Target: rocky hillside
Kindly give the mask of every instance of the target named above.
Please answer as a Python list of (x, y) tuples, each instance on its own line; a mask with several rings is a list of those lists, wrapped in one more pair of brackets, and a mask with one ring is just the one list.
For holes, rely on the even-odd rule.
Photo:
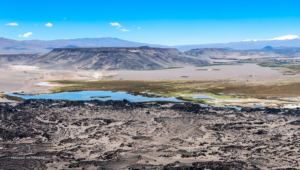
[(44, 54), (8, 54), (6, 55), (0, 55), (0, 62), (2, 63), (11, 62), (15, 62), (27, 60), (36, 58)]
[[(287, 56), (287, 53), (282, 53), (282, 49), (281, 51), (277, 50), (259, 50), (253, 51), (235, 50), (231, 50), (219, 48), (203, 48), (199, 49), (194, 49), (183, 52), (186, 53), (184, 54), (204, 59), (224, 58), (225, 59), (229, 57), (231, 58), (240, 57), (251, 57), (249, 58), (256, 57), (280, 57)], [(295, 53), (292, 54), (295, 55)]]
[(138, 70), (159, 69), (173, 67), (179, 67), (195, 65), (200, 65), (207, 64), (209, 61), (204, 60), (194, 57), (189, 56), (181, 52), (176, 49), (166, 48), (152, 48), (146, 46), (142, 47), (115, 47), (93, 48), (58, 48), (54, 49), (50, 52), (36, 60), (31, 62), (42, 67), (51, 68), (66, 69), (66, 68), (70, 69), (103, 70), (101, 69), (112, 70)]
[(300, 57), (300, 48), (290, 48), (284, 47), (278, 48), (274, 48), (270, 46), (267, 46), (260, 50), (230, 50), (222, 48), (202, 48), (189, 50), (184, 52), (187, 56), (188, 55), (204, 59), (221, 58), (237, 58), (241, 57), (245, 58), (246, 57), (253, 58), (274, 57)]
[(205, 48), (201, 49), (194, 49), (183, 52), (187, 55), (194, 56), (196, 57), (203, 58), (207, 59), (213, 57), (222, 57), (232, 55), (235, 53), (237, 54), (237, 52), (232, 51), (225, 49), (219, 48), (221, 49), (215, 48)]

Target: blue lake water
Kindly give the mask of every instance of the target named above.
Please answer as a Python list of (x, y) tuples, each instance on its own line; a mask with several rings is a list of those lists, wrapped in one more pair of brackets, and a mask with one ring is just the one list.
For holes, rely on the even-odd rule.
[[(175, 98), (175, 97), (168, 98), (158, 97), (160, 98), (155, 98), (139, 96), (135, 96), (131, 94), (129, 94), (125, 92), (121, 92), (101, 91), (81, 91), (79, 92), (68, 92), (60, 93), (48, 94), (34, 95), (22, 94), (17, 94), (12, 92), (6, 93), (7, 95), (12, 96), (20, 97), (24, 99), (43, 99), (64, 100), (74, 100), (72, 101), (81, 100), (99, 100), (103, 101), (112, 100), (121, 100), (125, 99), (131, 102), (151, 102), (156, 101), (177, 102), (190, 102), (188, 101), (180, 100)], [(241, 107), (231, 106), (223, 106), (223, 108), (233, 108), (241, 111)], [(212, 99), (208, 97), (203, 95), (195, 95), (199, 98), (206, 99)], [(208, 105), (200, 104), (200, 106), (205, 107), (213, 107)], [(96, 98), (101, 96), (103, 97), (106, 96), (111, 96), (107, 98)], [(263, 106), (256, 106), (248, 105), (251, 107), (265, 107)], [(153, 93), (148, 93), (151, 94)]]
[(268, 106), (264, 106), (252, 105), (247, 105), (248, 107), (261, 108), (267, 107)]
[[(125, 92), (121, 92), (101, 91), (81, 91), (79, 92), (69, 92), (50, 94), (33, 95), (21, 94), (14, 94), (11, 92), (5, 94), (12, 96), (20, 97), (24, 99), (43, 99), (64, 100), (99, 100), (103, 101), (112, 100), (121, 100), (125, 99), (131, 102), (144, 102), (159, 101), (180, 102), (187, 102), (183, 100), (179, 100), (174, 97), (170, 98), (162, 98), (164, 97), (158, 98), (153, 98), (149, 97), (137, 96), (132, 95)], [(111, 96), (108, 98), (90, 98), (94, 96)]]
[(193, 96), (189, 96), (191, 97), (199, 99), (213, 99), (209, 97), (204, 95), (195, 95)]

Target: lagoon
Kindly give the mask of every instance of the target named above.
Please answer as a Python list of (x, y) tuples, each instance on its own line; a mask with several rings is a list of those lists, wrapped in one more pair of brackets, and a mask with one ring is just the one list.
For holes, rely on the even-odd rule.
[(174, 97), (169, 98), (157, 97), (151, 97), (137, 96), (123, 92), (102, 91), (82, 91), (78, 92), (68, 92), (58, 93), (48, 94), (32, 95), (21, 93), (16, 93), (10, 92), (5, 94), (12, 96), (19, 97), (25, 99), (43, 99), (64, 100), (69, 100), (73, 101), (84, 100), (99, 100), (103, 101), (112, 100), (121, 100), (125, 99), (131, 102), (149, 102), (156, 101), (177, 102), (185, 102), (187, 101), (177, 99)]

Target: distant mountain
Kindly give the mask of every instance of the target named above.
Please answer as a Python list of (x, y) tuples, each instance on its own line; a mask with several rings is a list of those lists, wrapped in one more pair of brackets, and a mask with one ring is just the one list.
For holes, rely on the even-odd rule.
[(79, 46), (71, 45), (67, 45), (69, 46), (65, 46), (65, 48), (79, 48)]
[(245, 41), (237, 42), (223, 43), (207, 44), (187, 45), (174, 46), (174, 48), (176, 48), (181, 51), (186, 51), (191, 49), (206, 48), (222, 48), (240, 50), (256, 50), (261, 49), (267, 46), (271, 46), (274, 48), (282, 46), (289, 47), (300, 47), (300, 39), (298, 38), (294, 38), (296, 39), (280, 40), (270, 40), (250, 41)]
[(275, 49), (271, 46), (267, 46), (263, 48), (261, 49), (263, 50), (271, 50)]
[(171, 67), (179, 67), (197, 65), (201, 65), (208, 64), (208, 61), (197, 58), (196, 57), (188, 56), (181, 52), (176, 49), (168, 48), (152, 48), (145, 46), (141, 47), (113, 47), (91, 48), (58, 48), (54, 49), (50, 52), (43, 56), (38, 58), (34, 58), (33, 60), (29, 60), (28, 63), (33, 64), (39, 66), (43, 68), (60, 69), (73, 69), (100, 70), (104, 69), (109, 70), (134, 70), (161, 69)]
[(26, 54), (39, 53), (46, 53), (50, 51), (55, 48), (63, 48), (70, 47), (68, 48), (87, 47), (136, 47), (145, 46), (165, 48), (176, 48), (181, 51), (187, 51), (192, 49), (207, 48), (222, 48), (232, 50), (260, 50), (265, 47), (269, 46), (275, 49), (285, 47), (283, 48), (300, 47), (300, 38), (288, 39), (283, 39), (261, 40), (250, 40), (238, 42), (223, 43), (207, 44), (185, 45), (175, 46), (166, 46), (162, 45), (141, 43), (123, 40), (116, 38), (103, 37), (105, 38), (83, 38), (75, 39), (53, 40), (48, 41), (40, 40), (32, 40), (18, 41), (4, 38), (0, 38), (0, 54), (18, 54), (22, 53)]
[(4, 38), (0, 38), (0, 54), (18, 54), (22, 53), (26, 54), (39, 53), (46, 53), (51, 51), (52, 49), (57, 48), (63, 48), (68, 47), (66, 48), (88, 47), (137, 47), (141, 46), (160, 47), (166, 47), (166, 46), (141, 43), (134, 42), (123, 40), (116, 38), (111, 38), (107, 37), (107, 38), (103, 37), (105, 38), (84, 38), (76, 39), (54, 40), (49, 41), (39, 40), (32, 40), (18, 41)]

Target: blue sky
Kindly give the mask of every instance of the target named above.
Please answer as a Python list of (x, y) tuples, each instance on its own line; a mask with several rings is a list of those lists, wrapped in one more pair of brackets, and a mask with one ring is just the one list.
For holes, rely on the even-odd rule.
[[(288, 35), (300, 35), (300, 14), (299, 9), (300, 1), (292, 0), (279, 1), (277, 0), (253, 0), (249, 1), (223, 0), (193, 0), (185, 1), (153, 0), (149, 1), (121, 0), (100, 0), (96, 1), (86, 0), (82, 1), (76, 0), (53, 0), (49, 1), (33, 0), (10, 0), (8, 1), (2, 1), (0, 7), (0, 37), (8, 38), (18, 40), (26, 40), (37, 39), (44, 40), (105, 37), (113, 37), (131, 41), (167, 45), (175, 45), (217, 43), (234, 42), (249, 39), (270, 39), (277, 37)], [(118, 23), (121, 27), (111, 25), (110, 23)], [(50, 23), (47, 28), (46, 23)]]

